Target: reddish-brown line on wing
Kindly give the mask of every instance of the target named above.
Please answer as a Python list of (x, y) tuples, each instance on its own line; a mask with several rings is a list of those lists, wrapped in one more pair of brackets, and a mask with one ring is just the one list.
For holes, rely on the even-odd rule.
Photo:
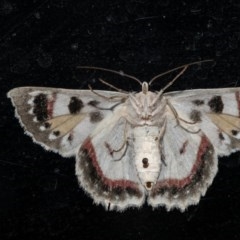
[(52, 98), (49, 102), (48, 100), (47, 107), (47, 108), (48, 118), (50, 118), (50, 120), (53, 116), (53, 110), (56, 99), (56, 94), (55, 92), (52, 96)]

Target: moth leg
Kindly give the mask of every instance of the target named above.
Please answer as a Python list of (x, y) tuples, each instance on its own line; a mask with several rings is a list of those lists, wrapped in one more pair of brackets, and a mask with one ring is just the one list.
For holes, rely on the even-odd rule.
[(122, 155), (120, 155), (122, 156), (117, 159), (114, 159), (114, 161), (120, 161), (125, 155), (127, 151), (128, 145), (128, 141), (126, 141), (123, 145), (123, 147), (126, 146), (124, 151)]
[(125, 123), (124, 135), (124, 139), (122, 145), (117, 149), (112, 149), (111, 145), (107, 142), (105, 142), (105, 146), (108, 150), (111, 156), (113, 156), (113, 154), (121, 151), (124, 149), (123, 153), (118, 159), (114, 159), (114, 161), (118, 161), (122, 159), (126, 153), (127, 152), (128, 144), (127, 133), (126, 135), (127, 130), (126, 128), (127, 124)]
[(164, 126), (162, 126), (158, 136), (158, 139), (155, 140), (159, 140), (159, 151), (161, 155), (161, 160), (166, 167), (167, 165), (165, 159), (165, 155), (163, 151), (164, 151), (164, 148), (162, 146), (162, 137), (164, 136), (166, 128), (166, 118), (163, 125)]
[(197, 121), (191, 121), (191, 122), (184, 119), (180, 118), (177, 112), (171, 103), (167, 101), (167, 105), (169, 106), (177, 120), (183, 121), (184, 122), (188, 124), (193, 124), (193, 125), (197, 123)]
[(128, 94), (128, 92), (116, 87), (113, 85), (100, 78), (99, 77), (99, 81), (108, 86), (118, 91), (119, 92), (123, 93)]
[(128, 141), (126, 140), (124, 140), (123, 144), (117, 149), (112, 149), (112, 148), (108, 142), (105, 142), (105, 146), (108, 150), (111, 156), (113, 156), (113, 154), (121, 151), (126, 145), (126, 147), (121, 157), (117, 159), (113, 160), (116, 161), (121, 160), (124, 155), (125, 155), (128, 145)]
[(190, 133), (199, 133), (200, 131), (200, 129), (199, 129), (196, 131), (191, 131), (183, 126), (181, 123), (181, 121), (185, 123), (193, 125), (197, 123), (196, 121), (194, 122), (190, 122), (184, 119), (183, 119), (180, 117), (179, 116), (176, 110), (173, 106), (168, 100), (167, 103), (167, 104), (175, 117), (177, 122), (177, 126), (178, 124), (181, 128)]

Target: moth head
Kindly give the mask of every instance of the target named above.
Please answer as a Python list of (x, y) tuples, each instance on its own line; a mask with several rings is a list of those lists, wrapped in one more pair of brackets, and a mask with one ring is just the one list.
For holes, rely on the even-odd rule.
[(142, 85), (142, 90), (143, 94), (147, 94), (148, 92), (149, 86), (147, 82), (143, 82)]

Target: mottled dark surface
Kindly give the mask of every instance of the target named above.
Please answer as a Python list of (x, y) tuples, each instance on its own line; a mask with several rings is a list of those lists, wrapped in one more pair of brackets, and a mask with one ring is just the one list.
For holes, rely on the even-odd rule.
[(80, 112), (83, 106), (84, 106), (82, 100), (77, 98), (78, 97), (71, 97), (68, 107), (69, 108), (69, 112), (72, 114), (76, 114)]
[(231, 132), (233, 136), (235, 136), (240, 132), (236, 130), (232, 130)]
[[(125, 90), (139, 91), (141, 88), (135, 81), (108, 73), (75, 68), (80, 65), (96, 66), (120, 70), (146, 81), (155, 75), (186, 63), (207, 59), (214, 59), (216, 63), (190, 67), (184, 74), (168, 91), (202, 88), (239, 87), (240, 69), (240, 37), (239, 33), (240, 19), (240, 6), (238, 0), (200, 1), (151, 1), (119, 0), (115, 1), (71, 0), (43, 0), (39, 1), (23, 0), (0, 0), (0, 78), (1, 84), (0, 113), (1, 117), (0, 126), (1, 143), (0, 160), (0, 239), (81, 239), (188, 239), (239, 239), (240, 197), (240, 155), (237, 153), (220, 160), (219, 172), (212, 185), (200, 202), (198, 206), (192, 206), (184, 214), (178, 211), (166, 212), (163, 207), (154, 211), (145, 204), (142, 209), (130, 209), (123, 213), (107, 212), (100, 206), (94, 206), (91, 199), (79, 188), (74, 172), (74, 158), (65, 159), (56, 154), (43, 150), (41, 146), (34, 144), (29, 137), (25, 135), (14, 115), (13, 109), (5, 94), (12, 88), (22, 86), (45, 86), (66, 88), (87, 89), (89, 83), (93, 89), (109, 89), (108, 87), (98, 83), (99, 77), (116, 86)], [(176, 74), (172, 74), (154, 82), (150, 89), (156, 91), (168, 83)]]
[(214, 96), (213, 99), (212, 97), (208, 103), (209, 106), (211, 110), (215, 113), (221, 113), (223, 111), (224, 105), (223, 101), (222, 100), (221, 96)]
[(48, 100), (46, 95), (44, 94), (40, 94), (36, 96), (33, 101), (34, 104), (33, 108), (33, 112), (36, 117), (38, 121), (43, 121), (48, 119), (48, 115), (47, 106)]

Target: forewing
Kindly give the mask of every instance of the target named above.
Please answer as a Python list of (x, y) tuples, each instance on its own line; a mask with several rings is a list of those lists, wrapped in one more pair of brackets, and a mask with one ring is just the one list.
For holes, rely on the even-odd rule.
[(177, 208), (183, 211), (190, 205), (198, 204), (200, 197), (204, 195), (208, 187), (211, 183), (217, 171), (217, 156), (213, 145), (207, 135), (201, 131), (197, 131), (193, 134), (188, 131), (194, 131), (194, 128), (185, 129), (178, 125), (176, 118), (170, 114), (167, 117), (167, 123), (164, 135), (161, 142), (162, 159), (163, 161), (159, 177), (155, 185), (149, 195), (148, 203), (154, 207), (164, 206), (169, 210), (173, 208)]
[[(15, 113), (20, 122), (25, 129), (25, 133), (31, 136), (35, 142), (41, 144), (45, 149), (54, 151), (59, 153), (63, 156), (71, 156), (75, 155), (78, 148), (89, 135), (102, 120), (113, 113), (115, 107), (123, 103), (126, 95), (121, 93), (105, 91), (98, 91), (99, 95), (96, 94), (89, 90), (74, 90), (36, 87), (22, 87), (11, 90), (8, 95), (16, 109)], [(100, 95), (104, 95), (104, 97), (98, 96)]]
[(125, 118), (121, 117), (125, 109), (118, 108), (120, 110), (115, 112), (114, 116), (109, 116), (103, 120), (89, 137), (84, 142), (77, 155), (76, 168), (76, 174), (79, 180), (80, 185), (91, 195), (96, 204), (102, 204), (107, 209), (115, 209), (120, 211), (132, 206), (139, 207), (143, 204), (145, 197), (145, 191), (139, 180), (134, 163), (134, 152), (131, 133), (132, 132), (131, 127), (127, 122)]
[(198, 127), (209, 139), (213, 145), (217, 155), (224, 156), (240, 149), (240, 144), (239, 140), (240, 136), (240, 88), (227, 88), (225, 89), (210, 89), (190, 90), (179, 92), (168, 93), (164, 95), (180, 117), (180, 124), (186, 124), (181, 119), (190, 122), (195, 123), (194, 125)]

